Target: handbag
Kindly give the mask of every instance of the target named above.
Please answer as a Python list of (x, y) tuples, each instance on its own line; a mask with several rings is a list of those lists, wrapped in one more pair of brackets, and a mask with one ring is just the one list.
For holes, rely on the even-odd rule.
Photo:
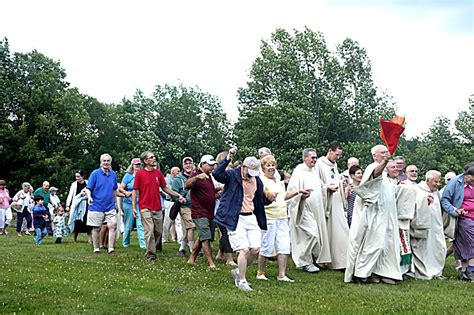
[(23, 205), (17, 202), (14, 202), (10, 204), (10, 207), (16, 211), (18, 212), (22, 212), (19, 210), (22, 210), (23, 206)]
[(169, 217), (171, 220), (175, 220), (180, 211), (181, 207), (181, 203), (178, 201), (176, 201), (171, 208), (169, 213)]

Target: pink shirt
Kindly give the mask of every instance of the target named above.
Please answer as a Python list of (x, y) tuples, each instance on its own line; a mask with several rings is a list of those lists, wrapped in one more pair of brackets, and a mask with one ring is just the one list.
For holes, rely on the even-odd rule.
[(474, 220), (474, 186), (466, 184), (464, 187), (464, 197), (463, 202), (461, 206), (461, 208), (468, 212), (468, 214), (464, 216)]
[(5, 187), (5, 189), (0, 190), (0, 209), (7, 209), (9, 206), (11, 199), (9, 195), (8, 191)]

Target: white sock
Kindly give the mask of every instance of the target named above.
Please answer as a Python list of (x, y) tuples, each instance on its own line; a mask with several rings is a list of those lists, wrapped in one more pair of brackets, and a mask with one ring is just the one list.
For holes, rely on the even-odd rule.
[(181, 251), (185, 249), (187, 242), (188, 241), (183, 241), (185, 240), (181, 241), (181, 244), (179, 248), (179, 251)]
[(194, 243), (194, 241), (190, 241), (189, 240), (188, 245), (190, 249), (190, 251), (192, 251)]

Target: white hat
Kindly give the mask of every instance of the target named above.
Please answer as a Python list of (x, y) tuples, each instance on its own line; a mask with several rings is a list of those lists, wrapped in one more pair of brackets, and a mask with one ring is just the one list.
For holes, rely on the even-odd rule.
[(213, 156), (211, 155), (205, 155), (201, 157), (200, 164), (205, 163), (209, 165), (215, 165), (217, 163)]
[(257, 158), (252, 156), (245, 158), (245, 159), (242, 165), (248, 168), (248, 172), (250, 176), (258, 176), (260, 175), (259, 164), (257, 159), (255, 159)]

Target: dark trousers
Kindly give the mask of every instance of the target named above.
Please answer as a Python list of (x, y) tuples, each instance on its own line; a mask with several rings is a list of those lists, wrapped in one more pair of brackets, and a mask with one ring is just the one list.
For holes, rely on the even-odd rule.
[(219, 245), (219, 249), (224, 253), (232, 253), (233, 251), (229, 241), (227, 230), (226, 228), (220, 225), (218, 225), (218, 227), (221, 233), (221, 236)]
[(27, 207), (23, 207), (23, 211), (17, 213), (17, 223), (16, 230), (18, 234), (19, 232), (20, 234), (23, 221), (23, 219), (26, 219), (27, 223), (27, 227), (29, 230), (32, 226), (32, 217), (30, 212), (29, 212)]

